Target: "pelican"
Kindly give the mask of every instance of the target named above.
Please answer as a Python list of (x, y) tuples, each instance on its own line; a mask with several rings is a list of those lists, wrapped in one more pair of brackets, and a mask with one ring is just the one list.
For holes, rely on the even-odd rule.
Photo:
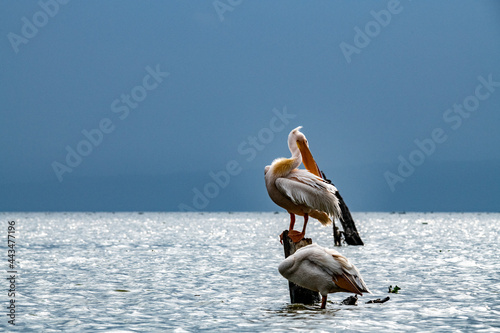
[(319, 292), (322, 296), (322, 302), (321, 309), (325, 309), (328, 293), (343, 292), (350, 292), (361, 295), (364, 291), (371, 294), (356, 267), (348, 261), (348, 259), (335, 250), (324, 248), (316, 244), (312, 244), (301, 248), (281, 262), (278, 268), (281, 275), (290, 281), (304, 288)]
[[(290, 216), (289, 236), (293, 242), (298, 242), (304, 238), (307, 223), (309, 216), (318, 220), (324, 225), (328, 225), (336, 218), (341, 217), (341, 212), (336, 188), (321, 178), (319, 169), (311, 154), (306, 137), (299, 131), (303, 126), (299, 126), (291, 131), (288, 137), (288, 146), (292, 155), (291, 158), (279, 158), (274, 160), (271, 165), (265, 167), (265, 180), (268, 193), (273, 202), (279, 206), (287, 210)], [(295, 222), (295, 215), (304, 216), (304, 222), (302, 232), (293, 230)], [(307, 170), (301, 169), (297, 169), (302, 162)]]

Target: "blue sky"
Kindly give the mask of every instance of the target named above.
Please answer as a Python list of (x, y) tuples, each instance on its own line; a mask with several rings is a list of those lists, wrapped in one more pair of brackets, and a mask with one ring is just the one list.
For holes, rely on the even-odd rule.
[(352, 211), (499, 211), (500, 186), (500, 3), (493, 1), (426, 2), (408, 1), (208, 1), (44, 1), (0, 2), (1, 121), (0, 211), (89, 210), (119, 211), (152, 210), (262, 211), (279, 210), (266, 195), (262, 171), (275, 157), (289, 156), (286, 139), (289, 131), (301, 124), (319, 166), (338, 187)]

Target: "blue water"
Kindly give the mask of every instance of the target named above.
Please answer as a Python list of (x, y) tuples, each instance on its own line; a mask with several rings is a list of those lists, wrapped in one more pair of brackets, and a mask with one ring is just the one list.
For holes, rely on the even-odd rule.
[[(284, 256), (278, 236), (288, 225), (288, 213), (0, 213), (0, 227), (3, 273), (7, 278), (7, 220), (16, 221), (16, 254), (18, 275), (16, 282), (16, 328), (7, 323), (8, 286), (5, 278), (0, 297), (1, 306), (0, 329), (43, 332), (104, 330), (118, 332), (172, 331), (177, 332), (216, 331), (380, 331), (391, 332), (412, 331), (500, 331), (500, 214), (467, 213), (463, 214), (425, 213), (392, 214), (386, 213), (359, 213), (353, 215), (366, 246), (361, 247), (345, 246), (337, 249), (356, 265), (373, 294), (361, 296), (357, 306), (346, 306), (339, 303), (350, 294), (343, 293), (331, 294), (325, 311), (318, 306), (290, 305), (287, 282), (276, 269)], [(330, 228), (311, 220), (306, 235), (322, 246), (333, 247)], [(368, 300), (390, 296), (391, 300), (383, 304), (364, 304)], [(399, 294), (387, 294), (388, 285), (398, 285), (401, 289)]]

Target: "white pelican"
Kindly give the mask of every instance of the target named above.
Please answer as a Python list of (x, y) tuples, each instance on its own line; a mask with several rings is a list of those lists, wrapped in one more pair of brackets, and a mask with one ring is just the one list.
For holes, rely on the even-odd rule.
[(281, 275), (290, 281), (304, 288), (319, 292), (322, 296), (322, 310), (326, 307), (327, 297), (328, 293), (341, 292), (350, 292), (361, 295), (364, 292), (371, 293), (368, 289), (357, 269), (354, 265), (349, 262), (347, 258), (343, 256), (335, 250), (324, 248), (316, 244), (312, 244), (301, 248), (281, 262), (278, 269)]
[[(309, 215), (318, 220), (324, 225), (328, 225), (336, 218), (341, 217), (341, 211), (339, 207), (339, 201), (336, 195), (337, 189), (332, 185), (326, 182), (321, 178), (319, 170), (308, 147), (308, 143), (304, 134), (300, 132), (301, 125), (290, 132), (288, 139), (288, 145), (292, 154), (292, 158), (279, 158), (274, 160), (271, 165), (265, 167), (265, 180), (268, 193), (271, 199), (279, 206), (287, 210), (290, 215), (289, 237), (295, 242), (299, 242), (304, 237)], [(304, 216), (304, 223), (302, 232), (293, 230), (295, 222), (295, 215)], [(307, 170), (297, 169), (302, 161)]]

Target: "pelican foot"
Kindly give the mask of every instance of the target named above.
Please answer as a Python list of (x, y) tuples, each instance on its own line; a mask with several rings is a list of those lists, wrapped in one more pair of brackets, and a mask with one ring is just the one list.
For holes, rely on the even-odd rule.
[(290, 232), (289, 230), (288, 236), (294, 243), (298, 243), (299, 242), (304, 238), (305, 234), (304, 232), (299, 232), (295, 230), (291, 230)]

